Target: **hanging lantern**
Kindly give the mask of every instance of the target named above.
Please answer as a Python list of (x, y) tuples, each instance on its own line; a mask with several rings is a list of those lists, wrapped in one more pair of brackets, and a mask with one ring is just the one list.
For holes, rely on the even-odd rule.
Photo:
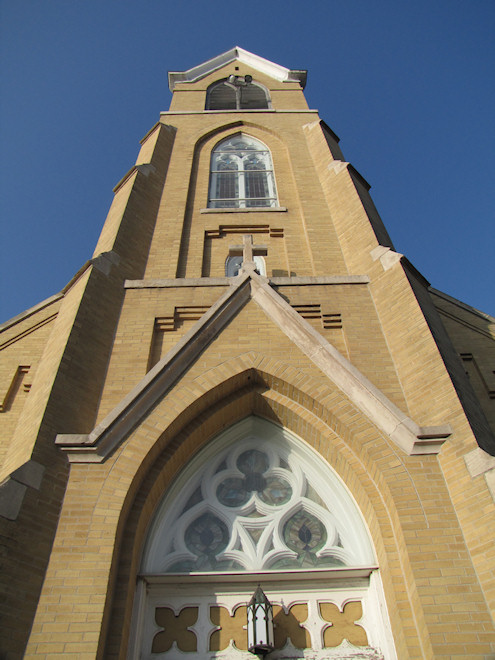
[(272, 606), (260, 586), (258, 586), (249, 603), (247, 609), (248, 650), (254, 654), (265, 655), (274, 649), (273, 637), (273, 613)]

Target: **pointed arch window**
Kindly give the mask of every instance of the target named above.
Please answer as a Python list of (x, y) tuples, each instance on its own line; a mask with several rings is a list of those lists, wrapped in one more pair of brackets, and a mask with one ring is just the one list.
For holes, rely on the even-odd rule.
[(273, 207), (278, 205), (274, 175), (271, 155), (267, 147), (257, 139), (243, 134), (227, 138), (219, 143), (212, 150), (208, 207), (213, 208), (240, 208)]
[(331, 468), (297, 437), (273, 423), (251, 416), (219, 435), (191, 461), (159, 505), (144, 549), (135, 600), (131, 657), (209, 660), (216, 658), (247, 660), (253, 656), (247, 651), (247, 605), (258, 583), (262, 585), (274, 608), (276, 657), (327, 659), (331, 657), (357, 657), (378, 660), (397, 660), (392, 641), (372, 544), (362, 518), (349, 492)]
[(225, 447), (214, 446), (214, 454), (204, 451), (199, 469), (184, 474), (185, 483), (179, 483), (163, 504), (156, 520), (145, 555), (144, 570), (151, 573), (169, 573), (212, 572), (229, 570), (254, 572), (370, 565), (374, 563), (374, 556), (367, 532), (352, 500), (336, 476), (323, 468), (317, 458), (292, 440), (292, 434), (258, 418), (252, 416), (224, 435)]
[(265, 87), (252, 81), (246, 82), (247, 77), (231, 76), (232, 82), (228, 79), (217, 81), (208, 87), (206, 99), (206, 110), (235, 110), (266, 109), (270, 109), (270, 99), (268, 91)]

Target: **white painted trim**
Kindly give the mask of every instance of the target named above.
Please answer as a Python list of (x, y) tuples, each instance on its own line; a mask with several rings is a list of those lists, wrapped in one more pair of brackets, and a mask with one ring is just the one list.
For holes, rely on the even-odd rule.
[[(265, 175), (264, 180), (268, 188), (268, 194), (255, 199), (266, 201), (266, 205), (254, 208), (272, 208), (279, 209), (273, 161), (270, 150), (266, 144), (248, 133), (240, 132), (223, 139), (216, 143), (211, 152), (210, 165), (210, 176), (208, 198), (208, 209), (226, 208), (214, 206), (216, 203), (224, 201), (237, 202), (237, 206), (227, 207), (231, 209), (238, 209), (253, 208), (246, 205), (249, 200), (247, 193), (247, 183), (249, 174), (253, 172)], [(228, 199), (219, 198), (217, 189), (219, 178), (225, 174), (231, 175), (234, 179), (237, 195)], [(265, 170), (249, 170), (246, 166), (252, 156), (256, 156), (263, 164)], [(219, 170), (219, 163), (225, 157), (236, 164), (236, 169), (228, 170)], [(224, 145), (229, 145), (236, 142), (240, 142), (241, 146), (226, 151)], [(242, 147), (247, 144), (247, 148)]]
[(307, 71), (303, 70), (291, 70), (265, 59), (235, 45), (234, 48), (188, 70), (180, 72), (168, 72), (169, 88), (173, 93), (176, 83), (193, 82), (199, 80), (230, 63), (236, 61), (242, 62), (264, 74), (281, 82), (299, 82), (304, 89), (307, 75)]
[(287, 212), (287, 207), (272, 206), (274, 207), (251, 207), (237, 208), (233, 207), (229, 208), (210, 208), (200, 209), (201, 214), (228, 213), (235, 213), (244, 212), (242, 213), (250, 212), (248, 213), (257, 212)]
[[(392, 660), (397, 658), (379, 571), (376, 563), (365, 562), (361, 565), (333, 568), (259, 571), (168, 574), (144, 572), (139, 575), (138, 582), (147, 586), (137, 594), (132, 627), (134, 640), (141, 639), (139, 650), (134, 642), (129, 658), (176, 660), (184, 660), (188, 654), (180, 652), (175, 646), (163, 654), (151, 654), (152, 640), (161, 629), (154, 619), (157, 606), (171, 608), (177, 617), (185, 607), (198, 607), (198, 619), (190, 629), (195, 633), (199, 645), (193, 657), (203, 660), (217, 658), (247, 660), (253, 656), (232, 646), (220, 652), (208, 652), (208, 639), (214, 629), (209, 617), (209, 606), (223, 606), (232, 614), (238, 607), (246, 605), (257, 584), (261, 584), (271, 602), (282, 606), (286, 613), (297, 603), (307, 603), (308, 617), (303, 623), (311, 638), (311, 647), (299, 652), (287, 646), (270, 654), (274, 659), (301, 658), (320, 660), (349, 657)], [(221, 433), (193, 458), (177, 478), (162, 500), (149, 530), (147, 546), (143, 553), (143, 569), (158, 554), (175, 538), (173, 518), (181, 515), (181, 511), (200, 482), (206, 481), (206, 491), (215, 489), (215, 476), (220, 477), (217, 468), (225, 462), (225, 455), (235, 460), (230, 448), (236, 447), (238, 452), (250, 447), (250, 437), (263, 437), (263, 451), (272, 452), (298, 467), (313, 486), (318, 482), (318, 492), (324, 501), (332, 502), (331, 511), (337, 512), (347, 529), (347, 539), (368, 546), (362, 549), (361, 559), (374, 557), (373, 546), (362, 514), (347, 486), (319, 454), (293, 433), (269, 421), (250, 416)], [(320, 616), (319, 602), (334, 603), (341, 612), (348, 601), (361, 601), (363, 611), (358, 623), (367, 633), (369, 647), (354, 647), (345, 641), (337, 647), (323, 647), (323, 632), (330, 624)], [(229, 470), (228, 457), (223, 470)]]
[[(282, 649), (273, 651), (269, 657), (275, 660), (299, 659), (322, 660), (358, 658), (362, 660), (397, 660), (396, 652), (384, 599), (379, 572), (375, 571), (366, 579), (339, 584), (325, 584), (321, 582), (303, 581), (299, 584), (264, 581), (262, 587), (271, 603), (281, 606), (286, 613), (294, 604), (307, 603), (308, 617), (303, 625), (310, 635), (312, 648), (297, 650), (289, 643)], [(231, 615), (238, 607), (246, 605), (257, 585), (255, 574), (251, 583), (213, 583), (149, 584), (140, 653), (130, 657), (143, 660), (161, 659), (166, 660), (184, 660), (190, 656), (198, 660), (250, 660), (254, 656), (246, 651), (241, 651), (231, 646), (220, 652), (208, 651), (208, 640), (215, 627), (209, 619), (208, 609), (211, 605), (225, 607)], [(174, 645), (167, 653), (151, 654), (151, 646), (154, 636), (162, 630), (155, 620), (156, 607), (166, 607), (172, 609), (176, 615), (186, 607), (198, 607), (198, 619), (190, 629), (195, 633), (198, 641), (198, 650), (193, 653), (180, 652)], [(357, 647), (345, 641), (336, 647), (322, 647), (322, 632), (330, 625), (319, 615), (319, 602), (333, 603), (342, 611), (345, 605), (353, 601), (361, 602), (363, 610), (362, 617), (356, 622), (367, 632), (369, 647)]]
[(145, 624), (145, 612), (148, 582), (142, 578), (138, 578), (135, 591), (132, 615), (132, 619), (133, 624), (130, 630), (127, 654), (127, 660), (132, 660), (140, 657), (140, 649), (143, 643), (142, 637)]
[[(338, 567), (331, 569), (294, 570), (289, 572), (285, 570), (273, 571), (245, 572), (226, 572), (215, 574), (215, 581), (221, 583), (237, 583), (241, 584), (248, 582), (264, 583), (268, 581), (275, 583), (284, 582), (330, 581), (335, 582), (352, 579), (366, 580), (378, 567), (377, 563), (366, 567)], [(192, 573), (162, 574), (151, 574), (145, 573), (138, 575), (149, 585), (161, 584), (182, 584), (185, 579), (191, 579), (196, 584), (211, 583), (211, 574), (190, 572)]]

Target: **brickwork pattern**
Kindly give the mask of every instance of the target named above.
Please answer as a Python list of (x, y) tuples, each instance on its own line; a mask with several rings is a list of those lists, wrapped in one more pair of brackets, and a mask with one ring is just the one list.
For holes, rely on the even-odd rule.
[(1, 354), (0, 371), (0, 420), (2, 427), (2, 442), (0, 446), (0, 465), (4, 464), (20, 416), (32, 385), (34, 376), (50, 333), (60, 305), (60, 300), (56, 300), (40, 310), (12, 324), (5, 324), (4, 328), (0, 330), (0, 350)]

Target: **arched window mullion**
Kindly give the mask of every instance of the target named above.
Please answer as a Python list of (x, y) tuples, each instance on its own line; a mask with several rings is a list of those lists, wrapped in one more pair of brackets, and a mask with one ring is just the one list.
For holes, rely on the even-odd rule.
[(246, 185), (245, 162), (245, 156), (240, 158), (239, 179), (239, 208), (246, 208)]
[(243, 77), (237, 76), (235, 82), (231, 83), (226, 79), (218, 81), (209, 86), (207, 91), (205, 109), (208, 110), (261, 110), (271, 108), (271, 104), (270, 95), (268, 89), (259, 83), (255, 82), (246, 83)]

